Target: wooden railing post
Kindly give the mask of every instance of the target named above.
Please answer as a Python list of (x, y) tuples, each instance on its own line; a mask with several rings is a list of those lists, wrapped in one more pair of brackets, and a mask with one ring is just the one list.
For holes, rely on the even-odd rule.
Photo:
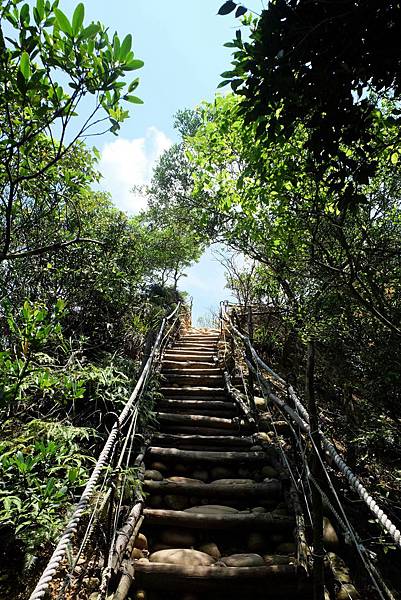
[[(318, 415), (315, 394), (314, 380), (315, 362), (315, 345), (313, 341), (309, 341), (307, 349), (307, 362), (305, 382), (305, 394), (307, 402), (310, 421), (310, 433), (313, 444), (310, 453), (309, 468), (314, 480), (318, 482), (322, 480), (322, 471), (319, 456), (321, 453), (321, 445), (319, 431)], [(312, 499), (313, 541), (313, 600), (324, 600), (324, 556), (323, 533), (323, 504), (320, 492), (312, 479), (311, 483)]]
[[(253, 412), (255, 412), (254, 393), (254, 375), (252, 371), (248, 368), (248, 392)], [(248, 306), (247, 313), (247, 333), (251, 344), (253, 344), (253, 325), (252, 310), (251, 306)], [(250, 349), (246, 344), (245, 346), (246, 358), (251, 362), (253, 362), (252, 354)]]

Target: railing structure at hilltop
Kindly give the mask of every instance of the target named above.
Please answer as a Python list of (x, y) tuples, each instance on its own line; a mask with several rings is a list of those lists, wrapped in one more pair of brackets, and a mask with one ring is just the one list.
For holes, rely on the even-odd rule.
[[(292, 385), (287, 382), (260, 358), (246, 332), (240, 330), (239, 320), (249, 323), (252, 307), (244, 307), (223, 301), (220, 305), (220, 327), (226, 347), (230, 346), (230, 353), (242, 357), (241, 361), (236, 360), (247, 367), (249, 380), (256, 383), (266, 403), (269, 399), (280, 412), (296, 439), (301, 460), (304, 461), (303, 471), (314, 485), (318, 485), (309, 469), (304, 449), (306, 441), (310, 444), (319, 460), (326, 479), (327, 487), (336, 503), (335, 508), (323, 489), (319, 489), (324, 501), (336, 517), (346, 539), (353, 543), (360, 558), (365, 567), (380, 598), (384, 599), (396, 600), (394, 595), (388, 587), (373, 563), (369, 553), (352, 526), (330, 476), (330, 469), (335, 468), (345, 479), (351, 488), (366, 505), (377, 522), (394, 543), (397, 548), (401, 550), (401, 532), (358, 478), (352, 471), (320, 428), (318, 433), (324, 452), (319, 452), (312, 437), (309, 414)], [(310, 500), (302, 481), (296, 480), (292, 473), (293, 482), (306, 501), (306, 507), (310, 514)], [(252, 392), (241, 396), (248, 399), (248, 409), (253, 415), (257, 413)], [(242, 319), (236, 319), (238, 326), (234, 324), (232, 316), (242, 315)], [(244, 385), (246, 377), (240, 365), (240, 370)], [(291, 468), (286, 455), (284, 459), (291, 473)], [(292, 406), (287, 402), (291, 400)]]

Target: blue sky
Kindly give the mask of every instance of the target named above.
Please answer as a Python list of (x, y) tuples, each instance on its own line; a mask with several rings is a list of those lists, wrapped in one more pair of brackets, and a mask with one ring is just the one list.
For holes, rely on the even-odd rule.
[[(216, 14), (224, 0), (113, 0), (86, 0), (85, 5), (86, 15), (85, 20), (100, 20), (122, 38), (128, 33), (132, 33), (134, 54), (146, 63), (144, 68), (136, 72), (140, 78), (140, 84), (135, 93), (144, 101), (144, 105), (129, 105), (131, 118), (123, 124), (118, 138), (107, 133), (95, 142), (102, 155), (100, 169), (104, 176), (102, 186), (111, 193), (116, 204), (124, 210), (135, 212), (144, 207), (143, 198), (133, 195), (130, 190), (134, 184), (144, 184), (149, 181), (154, 163), (163, 151), (177, 139), (173, 126), (173, 116), (179, 109), (196, 107), (202, 100), (213, 100), (222, 72), (230, 68), (230, 49), (222, 47), (224, 43), (232, 39), (239, 24), (232, 14), (223, 17)], [(227, 297), (223, 269), (208, 251), (198, 264), (188, 270), (186, 277), (182, 279), (181, 288), (189, 292), (194, 299), (193, 322), (200, 316), (208, 313), (211, 307), (216, 308), (220, 300)], [(69, 0), (60, 0), (60, 8), (70, 17), (77, 2)], [(253, 0), (244, 4), (259, 13), (262, 8), (262, 0)]]

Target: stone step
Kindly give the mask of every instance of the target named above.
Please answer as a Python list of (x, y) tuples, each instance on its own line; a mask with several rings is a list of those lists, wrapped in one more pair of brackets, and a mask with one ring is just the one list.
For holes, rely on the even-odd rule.
[(197, 363), (191, 363), (195, 367), (189, 367), (187, 362), (183, 362), (181, 363), (177, 362), (171, 363), (175, 366), (173, 367), (168, 366), (170, 365), (166, 365), (167, 360), (163, 362), (163, 367), (161, 371), (163, 375), (168, 376), (172, 376), (176, 375), (181, 376), (197, 376), (201, 377), (214, 376), (220, 376), (221, 379), (223, 376), (221, 369), (217, 366), (212, 365), (212, 363), (205, 363), (201, 364)]
[(219, 594), (214, 598), (239, 598), (279, 600), (284, 598), (302, 600), (312, 597), (309, 582), (301, 580), (301, 573), (296, 564), (277, 564), (255, 567), (189, 566), (150, 562), (140, 562), (134, 561), (135, 581), (139, 588), (165, 592), (175, 591), (188, 594), (199, 593), (210, 599), (210, 593)]
[(269, 462), (269, 461), (275, 453), (273, 449), (269, 451), (215, 451), (193, 450), (191, 451), (178, 448), (169, 448), (152, 446), (147, 449), (146, 458), (156, 459), (162, 461), (168, 460), (169, 461), (174, 460), (178, 462), (194, 462), (197, 466), (198, 463), (219, 464), (237, 464)]
[[(169, 423), (165, 422), (162, 427), (163, 432), (167, 434), (179, 434), (194, 435), (213, 436), (225, 438), (227, 436), (232, 437), (233, 432), (238, 432), (240, 431), (238, 427), (225, 429), (217, 427), (212, 427), (202, 426), (178, 425), (175, 423)], [(242, 427), (241, 430), (249, 431), (250, 427)]]
[(160, 392), (166, 397), (175, 396), (182, 396), (190, 398), (196, 396), (202, 398), (211, 397), (220, 398), (226, 395), (225, 389), (221, 387), (195, 386), (164, 386), (160, 388)]
[(181, 348), (186, 348), (205, 349), (203, 348), (209, 349), (213, 349), (217, 347), (217, 342), (201, 342), (185, 340), (181, 340), (172, 346), (176, 349)]
[(217, 350), (217, 347), (213, 346), (214, 347), (206, 347), (202, 345), (201, 344), (199, 349), (198, 347), (194, 349), (192, 349), (187, 347), (183, 348), (178, 346), (180, 345), (176, 345), (172, 347), (167, 349), (166, 352), (182, 352), (205, 353), (216, 354)]
[(184, 409), (191, 409), (196, 415), (198, 409), (210, 409), (211, 411), (220, 410), (237, 411), (237, 405), (229, 400), (224, 401), (220, 400), (207, 400), (175, 399), (177, 398), (170, 399), (164, 398), (158, 402), (157, 407), (158, 409), (168, 407), (179, 410)]
[(161, 481), (144, 480), (144, 488), (147, 492), (158, 495), (169, 494), (187, 496), (194, 496), (199, 498), (218, 499), (227, 499), (227, 498), (260, 500), (263, 499), (279, 499), (282, 494), (282, 487), (280, 481), (272, 479), (270, 482), (260, 483), (207, 483), (192, 481), (178, 482), (165, 479)]
[(151, 525), (173, 527), (183, 527), (191, 529), (199, 529), (224, 530), (242, 528), (256, 530), (267, 530), (271, 532), (287, 533), (292, 531), (295, 525), (295, 518), (281, 515), (273, 512), (269, 513), (203, 513), (173, 510), (163, 509), (153, 509), (145, 508), (143, 512), (146, 525)]
[(255, 442), (252, 437), (246, 437), (232, 436), (228, 434), (224, 436), (195, 434), (179, 434), (157, 433), (152, 437), (152, 442), (154, 445), (170, 447), (181, 447), (186, 445), (197, 446), (201, 447), (206, 446), (240, 447), (247, 448), (255, 444)]
[(179, 373), (175, 372), (173, 373), (169, 373), (163, 372), (162, 374), (166, 379), (169, 385), (176, 384), (185, 386), (210, 387), (215, 386), (215, 387), (223, 384), (223, 377), (221, 373), (215, 374), (195, 374)]
[(221, 369), (216, 366), (214, 362), (206, 362), (185, 360), (181, 361), (177, 360), (164, 360), (162, 367), (162, 373), (181, 373), (185, 370), (186, 373), (194, 373), (195, 375), (198, 373), (204, 373), (212, 375), (216, 374), (221, 373)]
[(217, 346), (219, 343), (219, 338), (213, 338), (215, 337), (206, 339), (202, 338), (182, 338), (178, 340), (177, 341), (175, 345), (176, 346), (182, 344), (193, 344), (198, 345), (213, 346)]
[(220, 333), (206, 334), (193, 334), (189, 333), (184, 335), (179, 339), (214, 339), (219, 340), (220, 338)]
[(227, 418), (202, 415), (182, 415), (171, 413), (158, 412), (157, 415), (157, 419), (162, 426), (167, 425), (171, 427), (176, 426), (202, 427), (223, 429), (232, 431), (238, 429), (238, 424)]
[(223, 402), (215, 400), (210, 401), (200, 400), (183, 400), (170, 399), (158, 401), (157, 410), (168, 413), (189, 414), (209, 415), (217, 417), (228, 418), (233, 418), (239, 414), (236, 405), (229, 402)]
[[(225, 410), (217, 410), (203, 409), (201, 408), (196, 410), (196, 414), (200, 416), (209, 416), (222, 418), (227, 419), (231, 419), (239, 414), (236, 412)], [(190, 409), (172, 409), (169, 407), (164, 406), (160, 406), (160, 409), (163, 409), (166, 413), (167, 411), (171, 414), (191, 415), (194, 412)]]
[(189, 361), (209, 362), (213, 362), (215, 365), (216, 363), (214, 359), (216, 357), (216, 353), (210, 351), (196, 352), (192, 351), (175, 349), (165, 351), (164, 355), (165, 359), (177, 361), (180, 360), (184, 361), (191, 360)]

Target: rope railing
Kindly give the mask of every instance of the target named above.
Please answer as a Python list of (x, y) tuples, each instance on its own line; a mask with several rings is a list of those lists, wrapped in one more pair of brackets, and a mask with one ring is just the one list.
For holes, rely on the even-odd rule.
[(29, 599), (30, 600), (40, 600), (45, 596), (53, 579), (66, 555), (67, 549), (77, 531), (79, 523), (86, 512), (95, 493), (97, 485), (105, 469), (109, 467), (112, 455), (122, 430), (130, 418), (135, 418), (138, 410), (137, 402), (145, 388), (157, 355), (160, 351), (166, 326), (175, 316), (177, 321), (181, 302), (168, 316), (163, 319), (154, 344), (133, 391), (113, 426), (108, 436), (90, 477), (60, 538), (47, 565)]
[[(221, 318), (223, 322), (227, 325), (231, 333), (240, 338), (250, 351), (255, 364), (247, 361), (248, 366), (256, 375), (258, 369), (265, 371), (278, 383), (285, 388), (295, 405), (295, 410), (271, 391), (272, 390), (268, 389), (268, 394), (272, 401), (288, 414), (299, 426), (303, 432), (309, 435), (311, 432), (309, 424), (309, 416), (308, 412), (298, 397), (292, 386), (287, 384), (284, 380), (259, 357), (248, 336), (239, 331), (232, 322), (224, 305), (222, 305)], [(348, 466), (332, 444), (319, 428), (319, 433), (322, 443), (327, 455), (331, 457), (336, 467), (344, 476), (352, 488), (366, 504), (383, 529), (388, 533), (398, 547), (401, 548), (401, 532), (379, 505), (357, 477)], [(265, 383), (266, 387), (270, 387)]]

